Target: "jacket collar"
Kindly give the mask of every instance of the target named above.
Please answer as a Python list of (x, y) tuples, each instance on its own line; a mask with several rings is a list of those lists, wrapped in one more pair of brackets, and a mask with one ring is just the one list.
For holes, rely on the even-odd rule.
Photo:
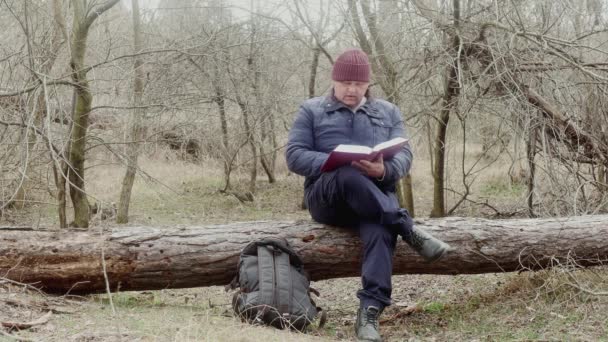
[[(324, 109), (325, 113), (330, 113), (338, 110), (342, 108), (347, 108), (345, 109), (352, 110), (346, 106), (346, 105), (339, 101), (332, 95), (327, 95), (322, 104)], [(371, 117), (378, 118), (383, 118), (375, 105), (375, 101), (373, 97), (367, 99), (366, 103), (359, 108), (362, 112)]]

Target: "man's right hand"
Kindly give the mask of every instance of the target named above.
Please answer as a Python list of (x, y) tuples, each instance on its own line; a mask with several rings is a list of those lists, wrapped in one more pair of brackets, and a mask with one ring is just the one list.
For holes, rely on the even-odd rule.
[(354, 161), (350, 164), (354, 167), (360, 170), (369, 177), (379, 179), (383, 178), (385, 174), (385, 170), (382, 153), (375, 160), (371, 161), (363, 160), (358, 161)]

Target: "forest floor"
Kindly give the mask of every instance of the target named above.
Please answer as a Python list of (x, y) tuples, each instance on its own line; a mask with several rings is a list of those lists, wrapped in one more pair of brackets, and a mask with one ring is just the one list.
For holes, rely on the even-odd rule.
[[(572, 265), (560, 265), (555, 268), (534, 272), (447, 276), (427, 275), (393, 276), (393, 304), (381, 316), (381, 332), (386, 341), (481, 341), (578, 340), (585, 341), (608, 340), (608, 268), (578, 269)], [(233, 317), (230, 306), (231, 295), (221, 287), (119, 293), (87, 296), (49, 296), (24, 284), (14, 283), (0, 277), (0, 341), (327, 341), (354, 340), (354, 323), (358, 302), (355, 294), (360, 285), (360, 278), (333, 279), (313, 283), (322, 295), (316, 302), (328, 312), (328, 322), (323, 328), (313, 327), (305, 334), (248, 325)], [(302, 179), (283, 174), (275, 185), (259, 180), (255, 202), (241, 203), (236, 197), (218, 192), (222, 185), (221, 168), (210, 163), (195, 164), (177, 160), (143, 158), (141, 166), (151, 178), (147, 182), (139, 177), (133, 191), (130, 225), (170, 226), (177, 224), (202, 224), (265, 219), (306, 219), (309, 215), (299, 207), (302, 190)], [(40, 198), (38, 203), (21, 210), (4, 212), (0, 220), (0, 225), (47, 227), (57, 227), (55, 208), (50, 198)], [(88, 175), (87, 191), (91, 194), (91, 201), (110, 203), (118, 198), (123, 168), (109, 165), (92, 169)], [(497, 177), (482, 184), (478, 191), (492, 197), (495, 207), (514, 214), (522, 204), (520, 186), (505, 183)], [(414, 170), (417, 210), (421, 217), (430, 211), (430, 180), (427, 173)], [(464, 206), (455, 215), (490, 216), (484, 207)], [(104, 220), (98, 215), (92, 219), (93, 226), (118, 227), (110, 218)]]

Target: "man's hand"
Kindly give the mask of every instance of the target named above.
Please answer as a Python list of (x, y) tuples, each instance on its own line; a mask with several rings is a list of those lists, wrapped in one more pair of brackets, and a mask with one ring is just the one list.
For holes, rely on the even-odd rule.
[(351, 165), (365, 173), (366, 175), (373, 178), (380, 179), (384, 177), (385, 171), (382, 154), (380, 154), (375, 160), (371, 161), (364, 160), (356, 161), (352, 161)]

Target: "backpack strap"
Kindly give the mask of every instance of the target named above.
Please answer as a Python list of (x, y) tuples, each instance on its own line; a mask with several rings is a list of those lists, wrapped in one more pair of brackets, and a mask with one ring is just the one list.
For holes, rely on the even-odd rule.
[(278, 311), (282, 315), (287, 314), (291, 312), (291, 301), (293, 289), (291, 274), (290, 259), (288, 254), (280, 250), (274, 252), (275, 272), (277, 278), (276, 280), (275, 297)]
[(233, 278), (229, 284), (225, 285), (224, 290), (227, 292), (231, 290), (233, 290), (237, 288), (239, 283), (239, 273), (237, 268), (237, 273)]
[(275, 306), (274, 296), (275, 286), (274, 257), (272, 251), (265, 246), (257, 246), (258, 265), (259, 287), (259, 302), (265, 304), (272, 306)]
[(298, 269), (301, 269), (303, 264), (301, 259), (289, 244), (285, 238), (270, 237), (266, 238), (260, 239), (252, 243), (258, 246), (270, 246), (274, 248), (282, 251), (288, 254), (290, 259), (291, 264)]
[(316, 309), (318, 310), (316, 311), (321, 313), (321, 315), (318, 326), (319, 329), (322, 329), (325, 325), (327, 321), (327, 312), (322, 309), (322, 308), (317, 306)]

